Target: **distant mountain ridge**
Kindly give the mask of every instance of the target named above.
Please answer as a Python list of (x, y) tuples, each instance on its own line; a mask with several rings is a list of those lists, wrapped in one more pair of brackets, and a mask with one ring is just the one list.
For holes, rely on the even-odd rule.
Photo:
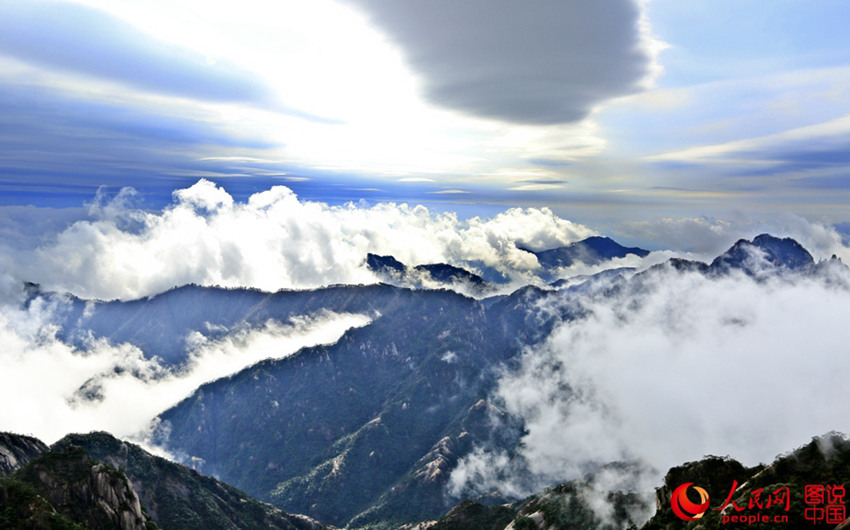
[(535, 255), (542, 268), (549, 271), (559, 268), (572, 266), (577, 263), (582, 263), (586, 265), (598, 265), (605, 261), (617, 258), (623, 258), (631, 254), (640, 257), (646, 257), (650, 251), (636, 247), (625, 247), (610, 238), (601, 236), (593, 236), (566, 246), (542, 251), (534, 251), (524, 248), (519, 248)]
[(494, 291), (483, 278), (463, 268), (443, 263), (425, 264), (409, 267), (402, 263), (392, 256), (384, 256), (368, 253), (366, 259), (367, 267), (386, 283), (404, 287), (419, 288), (437, 288), (443, 286), (453, 288), (466, 288), (471, 294), (482, 295)]
[[(443, 263), (422, 265), (409, 267), (392, 256), (380, 255), (369, 253), (366, 259), (367, 267), (385, 282), (404, 287), (438, 287), (442, 284), (448, 287), (464, 285), (474, 294), (478, 295), (491, 293), (490, 283), (482, 277), (463, 268)], [(537, 251), (518, 245), (518, 249), (535, 256), (541, 268), (540, 275), (545, 282), (558, 281), (557, 270), (579, 264), (597, 266), (616, 258), (623, 258), (629, 255), (646, 258), (650, 251), (636, 247), (626, 247), (607, 237), (593, 236), (566, 246)], [(484, 272), (498, 283), (502, 283), (507, 279), (478, 263), (479, 268), (488, 269)]]
[(821, 267), (828, 266), (830, 262), (841, 263), (837, 258), (817, 263), (809, 252), (793, 238), (780, 238), (767, 234), (760, 234), (751, 240), (740, 239), (724, 252), (715, 258), (710, 264), (678, 258), (673, 258), (655, 267), (668, 266), (680, 271), (697, 272), (711, 276), (723, 276), (738, 271), (757, 279), (762, 279), (790, 273), (798, 273), (802, 274), (815, 273)]
[(495, 300), (488, 306), (450, 291), (403, 290), (386, 286), (379, 290), (396, 292), (400, 303), (364, 328), (349, 330), (337, 344), (306, 349), (283, 360), (262, 362), (233, 376), (201, 387), (195, 394), (161, 415), (165, 447), (205, 460), (205, 469), (261, 498), (334, 525), (366, 526), (384, 520), (402, 522), (442, 512), (447, 507), (442, 493), (453, 465), (474, 445), (513, 444), (522, 432), (508, 421), (494, 425), (486, 399), (504, 365), (515, 362), (524, 345), (546, 336), (541, 321), (530, 327), (526, 318), (538, 319), (532, 304), (546, 293), (532, 288)]

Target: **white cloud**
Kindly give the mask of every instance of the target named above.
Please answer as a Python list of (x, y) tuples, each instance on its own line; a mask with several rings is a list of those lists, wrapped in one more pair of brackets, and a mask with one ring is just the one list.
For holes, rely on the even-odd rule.
[(710, 145), (705, 145), (648, 157), (646, 159), (652, 161), (678, 160), (695, 161), (713, 158), (739, 164), (743, 163), (776, 162), (771, 156), (777, 156), (783, 150), (799, 149), (801, 145), (838, 137), (833, 141), (837, 144), (844, 138), (850, 129), (850, 116), (846, 115), (821, 123), (804, 126), (768, 135)]
[(517, 459), (507, 462), (503, 455), (478, 452), (462, 462), (452, 481), (458, 491), (471, 476), (486, 485), (500, 485), (515, 493), (580, 476), (598, 465), (617, 460), (642, 460), (655, 470), (657, 484), (668, 468), (709, 454), (730, 455), (749, 465), (767, 461), (821, 433), (850, 430), (850, 393), (844, 380), (850, 364), (846, 351), (850, 333), (843, 321), (850, 312), (850, 276), (846, 269), (833, 269), (823, 277), (758, 282), (739, 275), (714, 280), (695, 273), (665, 272), (651, 275), (618, 295), (589, 299), (581, 304), (593, 312), (586, 318), (562, 324), (544, 345), (525, 353), (520, 370), (504, 375), (496, 394), (508, 411), (525, 419), (527, 431)]
[[(139, 349), (130, 344), (110, 345), (104, 340), (94, 341), (84, 350), (76, 350), (55, 338), (55, 328), (49, 323), (53, 308), (40, 302), (31, 305), (26, 312), (5, 305), (0, 312), (0, 341), (4, 346), (0, 352), (0, 400), (4, 405), (0, 410), (0, 429), (33, 434), (49, 444), (68, 433), (106, 430), (120, 437), (133, 437), (141, 441), (154, 417), (187, 396), (203, 383), (231, 374), (264, 359), (286, 357), (303, 347), (334, 342), (349, 328), (366, 325), (370, 319), (361, 315), (327, 313), (298, 318), (288, 324), (269, 322), (260, 328), (238, 331), (212, 341), (199, 334), (194, 334), (188, 362), (178, 370), (163, 367), (155, 360), (146, 359)], [(82, 396), (80, 388), (95, 400)]]
[[(638, 245), (660, 246), (679, 251), (680, 256), (709, 262), (739, 239), (749, 239), (761, 233), (767, 233), (779, 237), (792, 237), (812, 254), (815, 260), (828, 259), (834, 254), (850, 263), (850, 250), (843, 244), (841, 236), (835, 227), (812, 221), (793, 214), (762, 216), (739, 212), (721, 218), (704, 216), (656, 219), (641, 221), (628, 221), (615, 228), (615, 233), (636, 241)], [(682, 256), (683, 251), (690, 254)]]
[(185, 283), (255, 287), (270, 291), (286, 288), (307, 288), (336, 283), (373, 283), (378, 280), (365, 266), (366, 253), (389, 254), (407, 264), (474, 261), (499, 269), (518, 282), (529, 280), (537, 264), (535, 257), (516, 248), (515, 241), (533, 248), (554, 248), (595, 234), (590, 228), (556, 217), (549, 209), (510, 209), (490, 219), (459, 220), (453, 213), (435, 214), (420, 206), (381, 204), (370, 207), (353, 205), (337, 206), (299, 200), (290, 189), (280, 186), (251, 196), (247, 203), (235, 202), (230, 195), (210, 182), (202, 180), (190, 188), (174, 192), (174, 204), (157, 213), (132, 208), (132, 193), (124, 191), (113, 202), (97, 198), (90, 207), (90, 218), (78, 221), (39, 241), (36, 248), (26, 248), (24, 242), (7, 243), (8, 257), (5, 264), (7, 292), (22, 281), (40, 282), (48, 290), (69, 291), (85, 298), (126, 299), (151, 295)]

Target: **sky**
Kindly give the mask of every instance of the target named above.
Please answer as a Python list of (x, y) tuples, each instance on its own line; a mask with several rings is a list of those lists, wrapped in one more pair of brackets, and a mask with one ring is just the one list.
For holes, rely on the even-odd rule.
[(547, 207), (562, 217), (635, 241), (636, 223), (699, 218), (711, 225), (744, 215), (775, 218), (792, 215), (828, 225), (849, 221), (850, 37), (842, 26), (850, 8), (843, 1), (615, 0), (608, 2), (412, 1), (354, 0), (206, 2), (191, 0), (0, 1), (0, 205), (66, 208), (91, 203), (97, 192), (114, 196), (124, 187), (133, 187), (150, 210), (170, 205), (172, 192), (208, 178), (239, 200), (280, 184), (305, 199), (335, 204), (357, 201), (423, 204), (436, 211), (454, 211), (463, 217), (494, 215), (510, 207)]

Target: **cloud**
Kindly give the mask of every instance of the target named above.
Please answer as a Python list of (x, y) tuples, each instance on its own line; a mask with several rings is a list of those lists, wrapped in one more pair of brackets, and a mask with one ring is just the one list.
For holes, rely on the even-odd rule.
[(504, 0), (492, 1), (454, 2), (450, 0), (406, 2), (402, 3), (376, 0), (355, 0), (403, 51), (408, 62), (422, 77), (425, 95), (436, 104), (481, 117), (528, 124), (554, 124), (580, 121), (598, 102), (639, 91), (657, 71), (655, 56), (657, 52), (637, 2), (622, 0), (604, 3), (551, 1), (520, 4)]
[[(14, 193), (53, 195), (89, 195), (100, 186), (115, 183), (152, 189), (168, 187), (167, 195), (177, 180), (189, 185), (197, 179), (197, 175), (261, 174), (255, 163), (224, 160), (198, 160), (211, 152), (237, 151), (244, 154), (280, 147), (256, 132), (240, 127), (224, 128), (214, 113), (183, 104), (154, 105), (129, 93), (117, 98), (101, 98), (85, 96), (61, 89), (12, 82), (0, 83), (0, 188), (5, 196)], [(182, 177), (178, 175), (193, 172), (193, 177)], [(77, 204), (87, 197), (80, 196)]]
[[(276, 186), (240, 201), (210, 181), (202, 180), (191, 186), (174, 192), (172, 202), (160, 211), (145, 209), (145, 196), (126, 189), (116, 195), (99, 192), (85, 210), (59, 210), (28, 208), (0, 208), (0, 288), (13, 297), (24, 280), (41, 283), (46, 289), (71, 292), (86, 298), (126, 299), (152, 295), (183, 284), (255, 287), (270, 291), (286, 288), (308, 288), (337, 283), (372, 283), (379, 280), (365, 265), (366, 253), (389, 255), (410, 266), (446, 262), (479, 273), (494, 270), (510, 280), (508, 288), (539, 281), (537, 259), (517, 247), (541, 250), (559, 247), (599, 233), (588, 227), (559, 217), (546, 208), (510, 208), (490, 218), (459, 219), (455, 213), (438, 213), (421, 206), (394, 203), (333, 205), (301, 199), (288, 187)], [(592, 268), (578, 264), (560, 272), (560, 277), (595, 273), (609, 267), (636, 267), (640, 270), (673, 256), (709, 261), (736, 241), (766, 232), (799, 240), (819, 260), (835, 254), (850, 263), (850, 254), (837, 229), (790, 215), (762, 219), (742, 214), (722, 218), (702, 217), (623, 222), (613, 230), (616, 239), (647, 248), (663, 248), (642, 259), (631, 256)]]
[(0, 354), (0, 399), (5, 404), (0, 411), (1, 429), (33, 434), (49, 444), (70, 432), (87, 432), (91, 430), (106, 430), (120, 437), (132, 437), (142, 441), (154, 417), (187, 396), (203, 383), (231, 374), (264, 359), (285, 357), (303, 347), (334, 342), (349, 328), (366, 325), (370, 319), (361, 315), (324, 313), (296, 318), (287, 323), (267, 322), (262, 328), (238, 330), (213, 341), (197, 331), (189, 337), (190, 353), (188, 362), (180, 370), (162, 367), (156, 360), (146, 359), (139, 349), (129, 344), (109, 345), (105, 340), (93, 341), (83, 350), (76, 350), (55, 338), (55, 328), (51, 324), (53, 307), (39, 300), (25, 311), (9, 305), (0, 306), (0, 339), (4, 346)]
[(5, 2), (0, 20), (0, 51), (26, 62), (124, 84), (151, 92), (212, 101), (245, 102), (268, 104), (272, 99), (271, 93), (254, 75), (231, 66), (209, 63), (204, 58), (168, 46), (149, 37), (131, 25), (100, 11), (79, 5), (49, 1)]
[(824, 225), (793, 214), (762, 216), (739, 212), (721, 218), (705, 216), (655, 219), (644, 221), (628, 221), (617, 227), (613, 232), (639, 244), (679, 250), (679, 256), (709, 262), (739, 239), (750, 239), (757, 234), (766, 233), (781, 237), (792, 237), (811, 252), (816, 260), (825, 259), (835, 255), (850, 263), (850, 253), (837, 227)]
[(544, 345), (525, 352), (519, 370), (504, 374), (495, 395), (510, 413), (524, 419), (527, 432), (515, 458), (478, 451), (462, 462), (453, 477), (454, 489), (461, 490), (473, 476), (486, 487), (502, 485), (516, 493), (577, 477), (611, 461), (640, 461), (654, 469), (656, 485), (669, 467), (710, 454), (729, 455), (749, 465), (771, 461), (776, 455), (827, 431), (848, 431), (850, 395), (844, 380), (850, 361), (845, 354), (850, 332), (841, 321), (850, 309), (850, 275), (846, 268), (832, 268), (819, 277), (797, 277), (760, 283), (741, 275), (711, 279), (696, 273), (680, 273), (667, 269), (633, 279), (618, 295), (609, 293), (580, 300), (563, 300), (591, 311), (587, 317), (561, 324)]
[(250, 196), (246, 202), (239, 202), (211, 181), (202, 180), (191, 187), (174, 192), (174, 202), (160, 212), (135, 208), (133, 194), (128, 190), (111, 199), (101, 196), (90, 204), (89, 215), (26, 247), (26, 240), (0, 245), (9, 250), (0, 259), (9, 286), (26, 280), (41, 283), (45, 289), (71, 292), (87, 298), (125, 299), (151, 295), (185, 283), (255, 287), (270, 291), (286, 288), (307, 288), (336, 283), (375, 283), (377, 279), (364, 263), (368, 252), (392, 256), (409, 265), (447, 262), (453, 265), (473, 261), (482, 266), (494, 267), (519, 284), (533, 280), (538, 265), (534, 256), (517, 248), (517, 243), (532, 248), (554, 248), (596, 234), (589, 228), (557, 217), (549, 209), (509, 209), (490, 219), (474, 218), (462, 221), (453, 213), (432, 213), (423, 206), (383, 203), (370, 207), (350, 203), (342, 206), (300, 200), (289, 188), (278, 186)]

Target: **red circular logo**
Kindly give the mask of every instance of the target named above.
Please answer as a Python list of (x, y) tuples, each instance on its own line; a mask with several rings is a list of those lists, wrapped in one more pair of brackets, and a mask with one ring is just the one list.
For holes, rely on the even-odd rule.
[(671, 507), (676, 516), (685, 521), (694, 521), (701, 518), (707, 510), (709, 506), (709, 496), (705, 489), (694, 485), (693, 489), (699, 494), (700, 499), (699, 504), (692, 502), (687, 496), (687, 490), (694, 483), (684, 483), (675, 489), (671, 498)]

